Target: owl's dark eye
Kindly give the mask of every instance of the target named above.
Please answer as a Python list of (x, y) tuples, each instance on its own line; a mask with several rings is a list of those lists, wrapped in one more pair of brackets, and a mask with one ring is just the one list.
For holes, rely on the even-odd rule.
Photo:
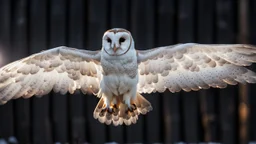
[(124, 42), (125, 40), (125, 38), (121, 37), (119, 40), (119, 42), (120, 44)]
[(107, 42), (111, 43), (113, 41), (109, 38), (107, 38)]

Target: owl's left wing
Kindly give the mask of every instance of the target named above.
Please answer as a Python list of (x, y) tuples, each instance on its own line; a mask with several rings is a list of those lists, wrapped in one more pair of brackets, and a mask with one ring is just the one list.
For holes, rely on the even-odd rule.
[(238, 83), (256, 83), (256, 74), (245, 67), (245, 66), (249, 66), (256, 61), (256, 47), (251, 45), (241, 44), (231, 44), (209, 45), (190, 43), (185, 44), (180, 44), (141, 51), (137, 51), (138, 67), (139, 77), (138, 90), (140, 93), (163, 92), (168, 89), (172, 92), (177, 92), (181, 90), (188, 91), (192, 90), (196, 91), (200, 89), (206, 89), (210, 87), (221, 88), (225, 88), (229, 84), (234, 85)]

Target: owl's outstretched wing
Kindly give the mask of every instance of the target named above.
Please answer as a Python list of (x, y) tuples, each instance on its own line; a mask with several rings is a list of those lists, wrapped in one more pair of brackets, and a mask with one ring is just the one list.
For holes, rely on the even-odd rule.
[(186, 44), (180, 44), (171, 46), (163, 47), (142, 51), (138, 51), (137, 55), (139, 66), (138, 65), (139, 78), (138, 91), (141, 93), (162, 92), (168, 89), (172, 92), (177, 92), (181, 90), (187, 91), (203, 89), (206, 89), (210, 87), (221, 88), (225, 88), (229, 84), (234, 85), (238, 83), (256, 83), (256, 74), (245, 67), (250, 65), (256, 61), (256, 46), (242, 44), (224, 45), (226, 44), (218, 45), (209, 45), (190, 43)]
[(80, 50), (72, 48), (62, 46), (37, 53), (25, 58), (11, 63), (5, 66), (0, 69), (0, 103), (5, 103), (9, 100), (21, 97), (28, 98), (34, 95), (41, 96), (49, 93), (52, 89), (56, 92), (61, 92), (59, 93), (64, 94), (68, 92), (73, 93), (76, 89), (80, 89), (84, 94), (89, 92), (95, 94), (99, 91), (99, 84), (101, 77), (101, 66), (99, 61), (100, 59), (100, 51), (94, 51)]

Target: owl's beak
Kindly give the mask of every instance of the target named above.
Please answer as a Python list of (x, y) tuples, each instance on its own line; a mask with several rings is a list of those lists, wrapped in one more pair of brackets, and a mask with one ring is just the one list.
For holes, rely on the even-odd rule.
[(113, 50), (115, 52), (115, 54), (118, 48), (116, 47), (114, 47)]
[(116, 51), (120, 48), (115, 46), (114, 46), (113, 50), (116, 54)]

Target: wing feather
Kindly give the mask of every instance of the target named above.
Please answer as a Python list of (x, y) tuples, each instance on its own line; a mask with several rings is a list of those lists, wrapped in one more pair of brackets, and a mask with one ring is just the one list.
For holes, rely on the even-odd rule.
[(5, 66), (0, 69), (0, 102), (5, 103), (11, 99), (15, 99), (21, 97), (28, 98), (34, 95), (41, 96), (47, 94), (52, 90), (55, 92), (60, 92), (61, 94), (65, 94), (68, 92), (72, 94), (77, 89), (81, 89), (83, 93), (92, 93), (96, 95), (99, 90), (99, 83), (101, 79), (100, 53), (99, 51), (94, 51), (80, 50), (66, 47), (62, 46), (41, 52), (11, 63)]
[(172, 92), (179, 92), (180, 90), (189, 91), (193, 90), (196, 91), (202, 89), (206, 89), (210, 87), (221, 88), (225, 88), (227, 84), (234, 85), (238, 83), (256, 83), (256, 74), (250, 70), (246, 68), (256, 61), (256, 46), (242, 44), (224, 45), (207, 45), (191, 43), (181, 44), (171, 46), (163, 47), (142, 51), (138, 51), (137, 57), (139, 65), (139, 78), (138, 91), (142, 93), (163, 92), (168, 89)]

